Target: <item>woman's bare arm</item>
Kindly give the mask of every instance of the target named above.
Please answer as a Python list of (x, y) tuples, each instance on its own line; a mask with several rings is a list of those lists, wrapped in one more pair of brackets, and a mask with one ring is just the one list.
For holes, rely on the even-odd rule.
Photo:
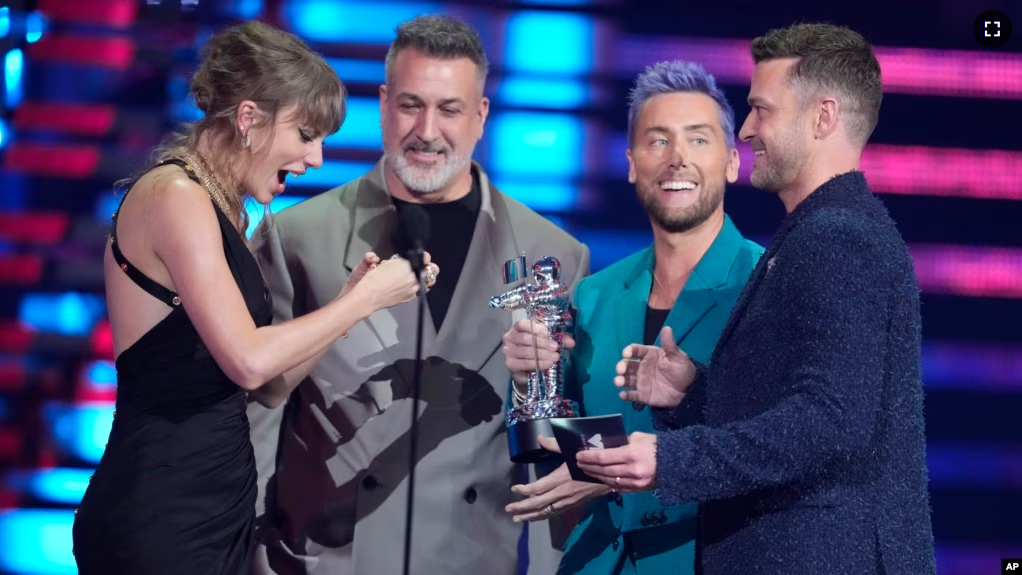
[(230, 379), (246, 390), (255, 390), (286, 372), (317, 358), (331, 343), (379, 307), (376, 295), (372, 289), (355, 289), (310, 314), (272, 326), (256, 328), (226, 261), (216, 214), (207, 194), (200, 186), (182, 178), (172, 178), (161, 183), (162, 189), (154, 190), (148, 221), (154, 249), (165, 265), (192, 323), (216, 362)]

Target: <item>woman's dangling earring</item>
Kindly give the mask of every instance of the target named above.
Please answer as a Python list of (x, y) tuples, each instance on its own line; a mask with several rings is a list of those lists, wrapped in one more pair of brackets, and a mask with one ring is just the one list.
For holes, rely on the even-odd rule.
[(250, 138), (248, 134), (244, 134), (242, 140), (242, 144), (243, 148), (248, 148), (251, 146), (251, 142)]

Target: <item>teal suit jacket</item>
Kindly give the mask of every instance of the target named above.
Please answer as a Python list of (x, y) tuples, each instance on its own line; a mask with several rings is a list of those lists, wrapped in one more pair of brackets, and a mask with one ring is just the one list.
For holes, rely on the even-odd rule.
[[(649, 407), (622, 402), (614, 385), (615, 367), (626, 345), (642, 342), (647, 304), (652, 282), (654, 251), (650, 246), (580, 281), (572, 299), (577, 312), (574, 334), (576, 342), (566, 365), (565, 394), (578, 400), (584, 416), (623, 413), (626, 432), (655, 433)], [(579, 523), (568, 538), (558, 574), (608, 575), (617, 573), (628, 535), (639, 574), (693, 574), (697, 504), (663, 507), (652, 492), (633, 494), (614, 494), (588, 501)], [(717, 341), (741, 291), (764, 249), (743, 237), (727, 216), (718, 236), (693, 271), (664, 324), (671, 327), (679, 347), (696, 361), (708, 363)]]

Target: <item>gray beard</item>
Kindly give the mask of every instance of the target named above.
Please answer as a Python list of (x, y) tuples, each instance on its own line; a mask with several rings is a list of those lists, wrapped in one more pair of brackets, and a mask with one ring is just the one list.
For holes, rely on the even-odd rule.
[(397, 153), (385, 151), (385, 160), (405, 187), (412, 191), (425, 194), (434, 193), (444, 189), (455, 177), (469, 166), (471, 162), (469, 157), (447, 153), (444, 161), (430, 168), (418, 166), (408, 161), (402, 150)]

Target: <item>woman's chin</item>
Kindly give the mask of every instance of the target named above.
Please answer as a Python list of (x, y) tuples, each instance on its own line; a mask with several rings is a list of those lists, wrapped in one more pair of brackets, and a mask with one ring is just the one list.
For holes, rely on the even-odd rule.
[(277, 196), (272, 192), (268, 191), (264, 191), (257, 194), (252, 195), (252, 198), (262, 205), (269, 205), (273, 200)]

